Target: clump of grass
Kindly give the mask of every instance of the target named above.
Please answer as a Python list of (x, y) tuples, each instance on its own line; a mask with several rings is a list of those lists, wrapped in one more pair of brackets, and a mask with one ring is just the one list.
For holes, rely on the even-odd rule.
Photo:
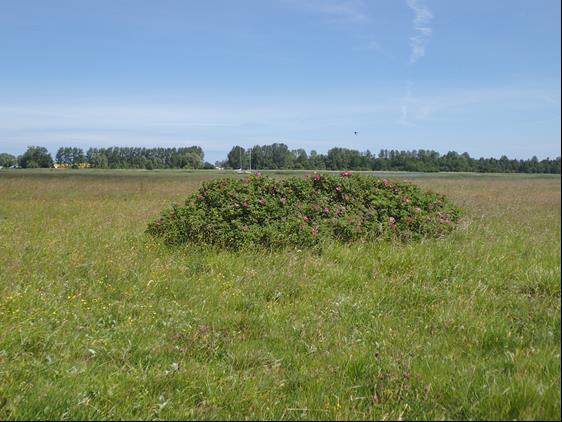
[(439, 237), (453, 230), (460, 217), (460, 210), (449, 202), (445, 196), (422, 189), (413, 184), (341, 172), (339, 176), (318, 174), (311, 176), (277, 179), (256, 174), (243, 179), (227, 178), (216, 179), (205, 183), (181, 205), (175, 205), (163, 211), (160, 218), (148, 225), (147, 232), (171, 244), (190, 243), (215, 245), (236, 249), (247, 246), (283, 247), (288, 246), (312, 246), (324, 240), (333, 239), (345, 242), (381, 238), (418, 239), (424, 237)]

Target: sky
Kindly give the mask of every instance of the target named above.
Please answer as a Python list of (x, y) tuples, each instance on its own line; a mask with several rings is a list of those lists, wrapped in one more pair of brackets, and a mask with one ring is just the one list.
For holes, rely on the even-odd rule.
[(202, 146), (207, 161), (223, 160), (231, 147), (282, 142), (290, 147), (325, 152), (334, 145), (378, 153), (379, 149), (457, 151), (476, 157), (544, 158), (560, 156), (561, 110), (560, 2), (556, 0), (192, 0), (0, 0), (0, 151), (20, 155), (28, 145), (41, 145), (55, 153), (59, 146), (97, 147), (120, 146)]

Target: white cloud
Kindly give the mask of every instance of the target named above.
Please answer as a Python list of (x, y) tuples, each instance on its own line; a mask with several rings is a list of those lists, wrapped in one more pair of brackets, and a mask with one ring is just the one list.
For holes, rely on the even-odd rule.
[(408, 6), (414, 13), (414, 17), (413, 24), (416, 34), (410, 38), (411, 51), (410, 58), (410, 63), (412, 64), (422, 57), (425, 56), (426, 46), (432, 34), (432, 29), (430, 25), (433, 18), (433, 15), (430, 9), (424, 4), (423, 0), (406, 0)]
[(363, 0), (320, 0), (310, 0), (302, 2), (298, 2), (299, 6), (311, 11), (325, 15), (328, 19), (330, 21), (334, 23), (355, 24), (364, 24), (368, 23), (372, 20), (365, 11), (365, 6)]

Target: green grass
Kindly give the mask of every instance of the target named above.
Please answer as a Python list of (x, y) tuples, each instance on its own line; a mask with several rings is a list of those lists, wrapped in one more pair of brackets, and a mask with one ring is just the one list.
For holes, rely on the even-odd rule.
[(319, 251), (237, 252), (189, 248), (169, 248), (143, 234), (147, 223), (172, 201), (179, 201), (217, 172), (147, 171), (19, 171), (0, 171), (0, 419), (521, 419), (560, 419), (560, 177), (514, 175), (406, 175), (421, 186), (447, 194), (466, 211), (466, 224), (449, 238), (406, 244), (387, 242), (342, 246), (332, 242)]

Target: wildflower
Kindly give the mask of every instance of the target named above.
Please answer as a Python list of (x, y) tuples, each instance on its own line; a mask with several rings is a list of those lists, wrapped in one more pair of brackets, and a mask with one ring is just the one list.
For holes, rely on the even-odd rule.
[(283, 206), (286, 202), (286, 198), (282, 197), (279, 199), (279, 201)]
[(395, 223), (396, 219), (395, 221), (395, 218), (391, 216), (390, 218), (389, 216), (389, 220), (391, 224)]
[(313, 227), (312, 226), (311, 231), (312, 236), (316, 236), (318, 232), (317, 228)]
[(387, 179), (383, 179), (383, 183), (386, 187), (390, 187), (391, 186), (388, 181)]
[(303, 218), (304, 221), (307, 222), (309, 221), (308, 215), (307, 217), (306, 214)]
[(235, 201), (233, 205), (235, 208), (239, 208), (240, 206), (240, 204), (236, 202)]
[(258, 202), (260, 205), (264, 205), (266, 202), (264, 198), (260, 198), (258, 201)]
[(345, 177), (351, 176), (352, 173), (349, 171), (342, 171), (341, 173), (340, 171), (340, 176)]
[(248, 204), (245, 200), (242, 205), (244, 209), (245, 208), (248, 208)]
[(419, 213), (422, 211), (420, 207), (416, 207), (415, 210), (418, 214)]
[(338, 185), (338, 187), (337, 185), (335, 189), (337, 192), (341, 192), (342, 191), (342, 187)]
[(329, 214), (329, 209), (327, 208), (323, 208), (323, 210), (322, 210), (325, 215)]
[(395, 225), (397, 224), (392, 223), (389, 225), (392, 230), (395, 230), (397, 226)]
[(261, 177), (262, 173), (261, 175), (261, 171), (260, 173), (259, 171), (255, 173), (256, 178), (257, 177)]
[(314, 176), (314, 180), (316, 181), (320, 181), (321, 180), (321, 176), (317, 174), (317, 175)]
[(233, 196), (233, 192), (229, 191), (227, 192), (227, 196), (232, 197)]
[(401, 201), (403, 202), (401, 203), (406, 203), (406, 204), (411, 202), (410, 198), (409, 198), (405, 196), (403, 197), (402, 197)]

